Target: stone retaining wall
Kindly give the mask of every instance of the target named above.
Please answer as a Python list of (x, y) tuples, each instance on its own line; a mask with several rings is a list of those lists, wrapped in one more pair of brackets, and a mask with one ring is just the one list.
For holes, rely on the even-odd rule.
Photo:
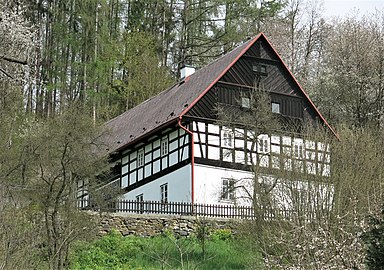
[(239, 223), (239, 221), (224, 219), (216, 219), (196, 217), (171, 216), (159, 215), (111, 214), (110, 215), (102, 217), (99, 223), (99, 232), (102, 236), (110, 231), (110, 230), (115, 229), (120, 232), (123, 236), (134, 235), (148, 237), (159, 235), (166, 231), (171, 232), (176, 236), (188, 237), (194, 234), (199, 226), (206, 226), (205, 228), (209, 231), (214, 231), (218, 229), (228, 229), (235, 233), (236, 233), (236, 228)]

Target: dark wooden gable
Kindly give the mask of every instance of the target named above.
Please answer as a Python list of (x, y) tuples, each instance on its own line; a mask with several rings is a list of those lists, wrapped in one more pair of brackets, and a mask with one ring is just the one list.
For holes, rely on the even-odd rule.
[(297, 119), (310, 120), (315, 120), (317, 119), (314, 107), (310, 102), (301, 89), (278, 55), (262, 34), (256, 41), (231, 67), (205, 95), (190, 109), (186, 115), (205, 118), (216, 119), (216, 108), (218, 104), (239, 105), (242, 96), (246, 96), (256, 85), (264, 89), (270, 93), (272, 102), (280, 103), (280, 111), (283, 116)]

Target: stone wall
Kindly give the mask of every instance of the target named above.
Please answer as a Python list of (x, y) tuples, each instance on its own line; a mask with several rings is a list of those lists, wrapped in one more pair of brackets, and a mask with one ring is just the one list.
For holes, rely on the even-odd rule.
[(218, 229), (228, 229), (235, 233), (236, 233), (236, 228), (240, 221), (225, 219), (216, 219), (196, 217), (173, 216), (159, 215), (111, 214), (102, 217), (99, 223), (99, 233), (103, 235), (114, 229), (118, 230), (123, 236), (134, 235), (148, 237), (159, 235), (166, 231), (171, 232), (176, 236), (180, 236), (187, 237), (193, 235), (198, 227), (204, 226), (209, 231), (214, 231)]

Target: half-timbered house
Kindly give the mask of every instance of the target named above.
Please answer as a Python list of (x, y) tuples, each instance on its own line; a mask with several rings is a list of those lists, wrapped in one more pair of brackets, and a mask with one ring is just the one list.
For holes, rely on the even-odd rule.
[(104, 127), (110, 131), (105, 138), (108, 146), (107, 151), (111, 158), (115, 172), (113, 179), (108, 179), (111, 185), (119, 185), (123, 199), (140, 201), (149, 200), (167, 202), (171, 201), (201, 203), (225, 203), (232, 202), (236, 196), (231, 191), (235, 180), (252, 178), (250, 155), (261, 155), (260, 166), (268, 168), (273, 166), (273, 157), (282, 153), (284, 149), (290, 149), (292, 157), (305, 164), (304, 169), (310, 174), (328, 176), (330, 163), (329, 148), (323, 142), (307, 141), (296, 134), (288, 132), (256, 135), (260, 143), (253, 150), (246, 136), (238, 135), (248, 133), (240, 126), (234, 127), (221, 125), (217, 120), (217, 104), (228, 104), (246, 109), (250, 106), (250, 94), (255, 88), (255, 80), (262, 82), (265, 90), (270, 97), (270, 110), (286, 119), (292, 119), (301, 123), (311, 123), (325, 127), (332, 136), (336, 134), (299, 84), (265, 36), (261, 33), (205, 67), (195, 71), (189, 68), (183, 71), (184, 77), (175, 85), (106, 123)]

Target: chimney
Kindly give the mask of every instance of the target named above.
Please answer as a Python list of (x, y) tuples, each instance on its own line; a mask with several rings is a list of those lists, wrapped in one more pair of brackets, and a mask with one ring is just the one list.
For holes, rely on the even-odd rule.
[(180, 71), (180, 79), (182, 80), (193, 74), (195, 72), (195, 68), (190, 66), (183, 66)]

